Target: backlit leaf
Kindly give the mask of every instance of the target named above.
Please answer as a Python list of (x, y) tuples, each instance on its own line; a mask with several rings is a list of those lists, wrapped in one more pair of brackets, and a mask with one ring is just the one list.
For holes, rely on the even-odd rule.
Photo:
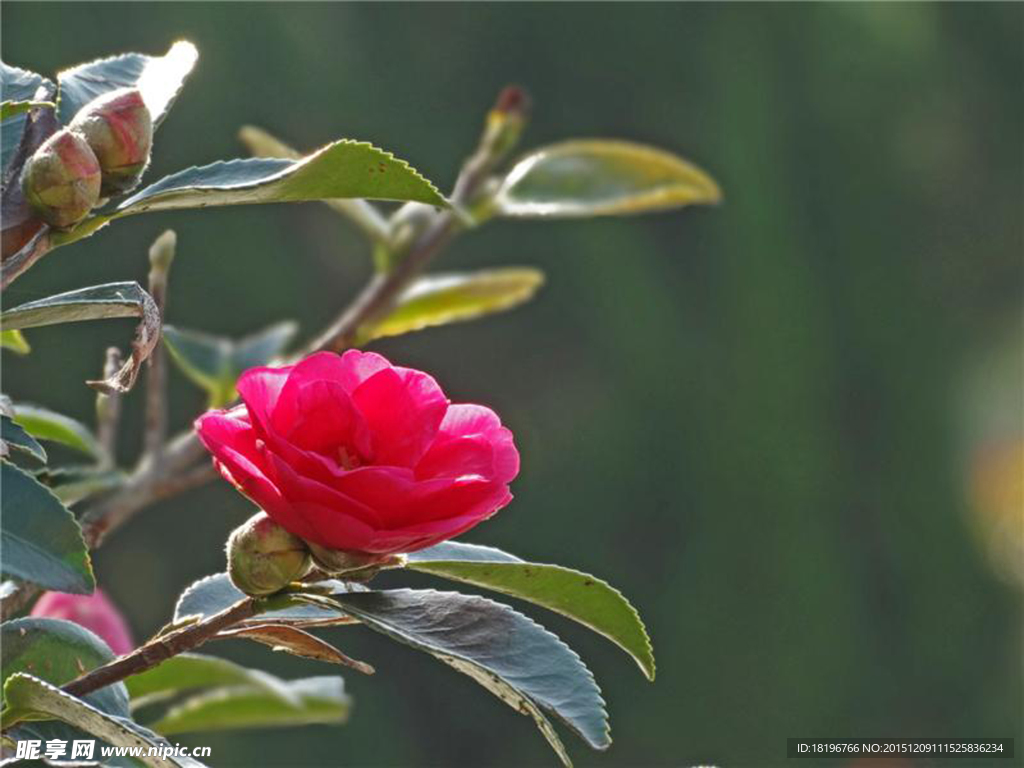
[(527, 155), (515, 165), (504, 180), (495, 198), (496, 211), (506, 216), (563, 218), (631, 214), (672, 208), (698, 203), (716, 203), (722, 198), (716, 183), (703, 171), (692, 164), (666, 151), (625, 141), (595, 139), (591, 140), (573, 140), (551, 145)]
[(365, 328), (360, 335), (360, 343), (379, 338), (403, 334), (429, 327), (470, 320), (488, 314), (510, 309), (528, 300), (544, 281), (543, 273), (533, 268), (502, 268), (471, 273), (434, 274), (419, 278), (400, 296), (394, 309), (382, 320)]
[(605, 636), (632, 656), (649, 680), (654, 680), (655, 664), (651, 643), (638, 613), (619, 591), (594, 576), (561, 566), (525, 562), (514, 558), (498, 560), (492, 548), (460, 543), (449, 542), (408, 555), (408, 568), (493, 590), (531, 602), (562, 614)]

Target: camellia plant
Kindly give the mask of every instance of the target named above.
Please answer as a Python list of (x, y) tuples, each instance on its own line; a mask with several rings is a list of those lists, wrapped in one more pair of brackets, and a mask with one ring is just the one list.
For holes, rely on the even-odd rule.
[[(250, 641), (363, 673), (375, 671), (322, 638), (323, 628), (359, 625), (432, 656), (471, 678), (534, 722), (564, 764), (570, 757), (549, 717), (559, 720), (596, 750), (611, 745), (604, 703), (594, 678), (577, 655), (549, 631), (501, 602), (458, 591), (375, 587), (377, 573), (413, 571), (524, 600), (577, 621), (621, 647), (653, 681), (653, 650), (637, 612), (619, 592), (597, 577), (558, 565), (529, 562), (490, 546), (452, 541), (509, 504), (520, 461), (512, 429), (485, 405), (451, 403), (433, 377), (362, 349), (379, 339), (509, 309), (529, 299), (544, 279), (537, 269), (506, 268), (464, 273), (428, 273), (427, 268), (454, 238), (495, 218), (555, 218), (623, 215), (717, 201), (720, 191), (703, 171), (665, 151), (620, 140), (569, 140), (511, 159), (530, 111), (524, 91), (508, 87), (487, 116), (481, 138), (447, 197), (406, 163), (367, 143), (343, 139), (304, 155), (253, 126), (239, 134), (253, 156), (182, 170), (140, 188), (160, 125), (198, 59), (194, 46), (179, 41), (163, 57), (128, 53), (59, 72), (56, 80), (2, 65), (3, 223), (2, 284), (5, 289), (40, 259), (128, 216), (173, 209), (320, 200), (356, 224), (373, 245), (375, 275), (329, 327), (297, 344), (295, 323), (285, 321), (241, 339), (226, 339), (164, 323), (166, 287), (177, 245), (172, 231), (155, 238), (147, 288), (129, 281), (88, 286), (2, 310), (2, 341), (8, 355), (31, 351), (25, 328), (133, 316), (139, 321), (129, 354), (111, 347), (97, 381), (97, 421), (92, 428), (44, 407), (3, 398), (2, 411), (2, 725), (5, 750), (25, 739), (71, 739), (84, 733), (113, 746), (158, 747), (180, 733), (235, 727), (344, 722), (351, 702), (339, 676), (283, 680), (195, 650), (218, 640)], [(136, 645), (114, 605), (96, 587), (90, 559), (109, 534), (147, 506), (221, 475), (259, 508), (228, 540), (226, 571), (187, 586), (162, 630)], [(184, 434), (167, 437), (166, 364), (168, 357), (209, 396), (209, 407)], [(128, 469), (115, 465), (120, 404), (145, 366), (143, 454)], [(60, 443), (83, 459), (62, 467), (49, 464), (45, 443)], [(139, 758), (146, 765), (197, 765), (191, 757)], [(368, 201), (396, 201), (390, 210)]]

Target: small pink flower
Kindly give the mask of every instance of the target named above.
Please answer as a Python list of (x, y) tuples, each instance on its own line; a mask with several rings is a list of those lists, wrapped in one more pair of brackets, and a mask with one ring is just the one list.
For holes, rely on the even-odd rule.
[(451, 404), (433, 378), (420, 371), (394, 366), (381, 355), (350, 350), (341, 356), (323, 351), (290, 367), (249, 369), (237, 382), (243, 404), (227, 411), (210, 411), (196, 420), (196, 429), (222, 475), (287, 530), (312, 543), (336, 550), (384, 555), (418, 550), (459, 535), (495, 513), (512, 499), (507, 485), (518, 474), (519, 458), (512, 435), (493, 411), (480, 405)]
[(98, 587), (92, 595), (85, 595), (45, 592), (35, 604), (30, 615), (36, 617), (46, 617), (71, 621), (91, 631), (104, 640), (115, 654), (123, 655), (133, 651), (135, 645), (125, 619), (117, 608)]

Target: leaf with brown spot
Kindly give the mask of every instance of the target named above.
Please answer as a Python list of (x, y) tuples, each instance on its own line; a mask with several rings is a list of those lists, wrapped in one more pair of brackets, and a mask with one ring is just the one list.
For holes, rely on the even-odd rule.
[(371, 665), (351, 658), (327, 642), (307, 632), (286, 624), (258, 624), (221, 631), (216, 637), (225, 638), (239, 637), (252, 640), (271, 647), (275, 651), (281, 651), (302, 657), (346, 666), (367, 675), (374, 674), (375, 670)]

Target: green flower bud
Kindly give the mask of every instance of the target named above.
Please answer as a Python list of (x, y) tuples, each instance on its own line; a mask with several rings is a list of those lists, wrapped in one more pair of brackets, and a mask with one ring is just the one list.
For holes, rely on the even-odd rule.
[(56, 133), (44, 142), (26, 162), (22, 172), (22, 188), (27, 201), (43, 221), (58, 229), (68, 228), (83, 220), (98, 202), (101, 188), (101, 170), (96, 155), (82, 137), (64, 128)]
[(228, 574), (233, 584), (243, 592), (251, 596), (265, 596), (279, 591), (292, 582), (302, 578), (309, 570), (311, 565), (310, 554), (305, 542), (287, 531), (262, 512), (251, 518), (231, 534), (227, 544)]
[(149, 162), (153, 131), (151, 115), (138, 89), (122, 88), (105, 94), (88, 103), (76, 115), (68, 127), (83, 136), (95, 153), (102, 170), (102, 194), (107, 196), (129, 190), (137, 184)]

